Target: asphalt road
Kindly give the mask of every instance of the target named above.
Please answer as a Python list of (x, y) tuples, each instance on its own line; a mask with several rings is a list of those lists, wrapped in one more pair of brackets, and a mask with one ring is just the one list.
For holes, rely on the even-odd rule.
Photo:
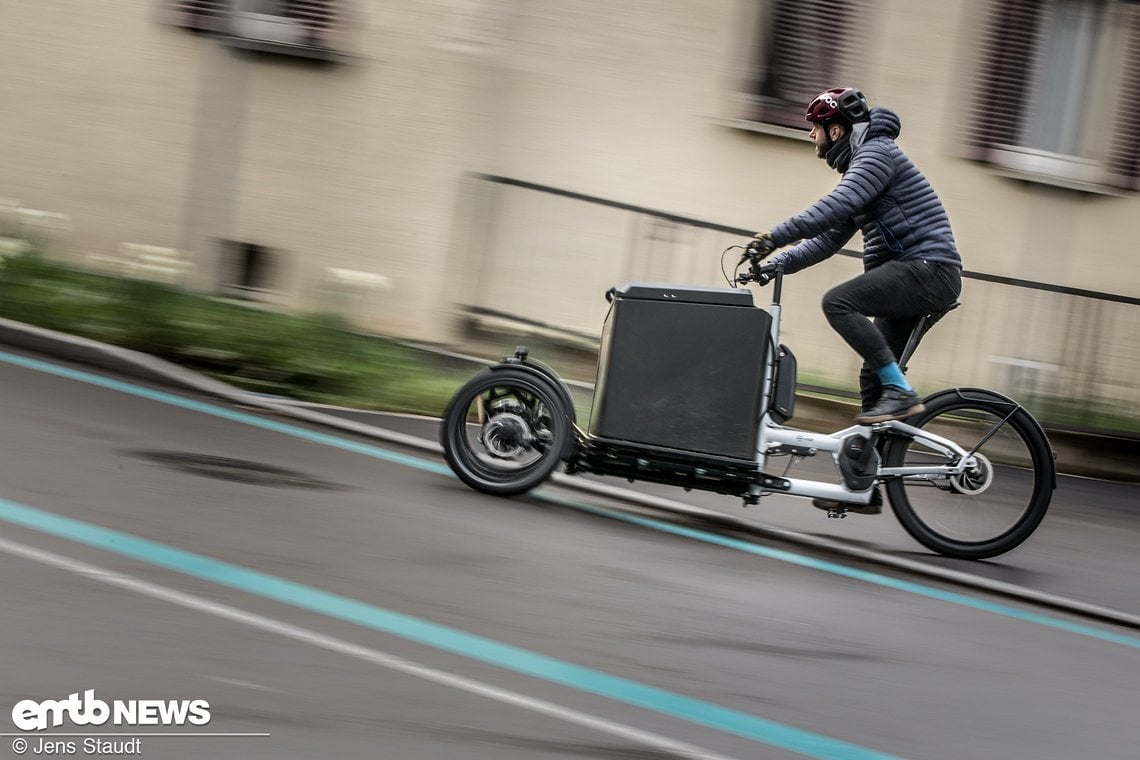
[[(461, 486), (434, 456), (203, 399), (52, 364), (21, 366), (4, 359), (0, 372), (8, 412), (0, 437), (0, 568), (3, 572), (0, 705), (62, 720), (43, 736), (6, 719), (0, 756), (88, 756), (86, 741), (107, 741), (107, 756), (125, 756), (134, 737), (141, 757), (340, 758), (788, 758), (1136, 758), (1140, 632), (748, 536), (555, 486), (513, 501), (484, 497)], [(1089, 481), (1063, 482), (1053, 514), (1024, 548), (993, 563), (955, 563), (958, 567), (1138, 612), (1135, 489)], [(206, 700), (211, 720), (205, 725), (81, 725), (90, 714), (40, 704), (87, 691), (97, 700)], [(887, 515), (833, 521), (789, 502), (768, 504), (759, 519), (790, 528), (810, 530), (906, 556), (924, 557)], [(733, 500), (717, 499), (717, 509), (740, 510)]]
[[(1029, 589), (1044, 596), (1054, 596), (1140, 616), (1140, 585), (1133, 582), (1140, 568), (1140, 485), (1061, 475), (1046, 520), (1026, 543), (1009, 553), (983, 562), (952, 559), (930, 553), (908, 536), (886, 506), (879, 516), (849, 515), (841, 520), (827, 518), (825, 513), (812, 507), (806, 499), (776, 494), (766, 495), (758, 506), (746, 507), (736, 498), (641, 483), (630, 484), (615, 478), (593, 478), (594, 482), (682, 502), (752, 525), (789, 531), (912, 562)], [(324, 409), (328, 414), (433, 440), (438, 437), (438, 421), (427, 418), (378, 414), (342, 409)], [(795, 466), (792, 476), (828, 480), (836, 476), (829, 462), (808, 460)]]

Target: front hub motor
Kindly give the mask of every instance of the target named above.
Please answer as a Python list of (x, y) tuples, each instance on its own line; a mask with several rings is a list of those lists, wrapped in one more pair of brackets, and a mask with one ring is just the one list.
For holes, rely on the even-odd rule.
[(513, 459), (533, 447), (535, 438), (527, 421), (519, 415), (512, 412), (495, 414), (484, 426), (481, 435), (482, 442), (486, 449), (492, 456), (502, 459)]

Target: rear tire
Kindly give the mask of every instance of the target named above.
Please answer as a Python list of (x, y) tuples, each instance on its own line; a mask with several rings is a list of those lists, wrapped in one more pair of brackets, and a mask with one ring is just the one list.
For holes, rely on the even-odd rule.
[[(1009, 551), (1028, 539), (1043, 519), (1050, 503), (1055, 482), (1055, 464), (1047, 438), (1034, 418), (1013, 400), (986, 390), (962, 389), (940, 393), (925, 401), (925, 411), (905, 421), (909, 424), (952, 440), (967, 451), (979, 455), (977, 470), (952, 478), (894, 478), (885, 482), (893, 511), (906, 531), (924, 547), (947, 556), (970, 559), (986, 559)], [(895, 467), (949, 463), (948, 457), (908, 437), (890, 438), (884, 453), (884, 466)]]
[(529, 491), (547, 479), (562, 459), (572, 438), (571, 419), (560, 394), (548, 380), (532, 370), (507, 367), (487, 370), (471, 380), (457, 392), (445, 411), (441, 427), (441, 440), (446, 460), (459, 479), (475, 490), (490, 494), (509, 496)]

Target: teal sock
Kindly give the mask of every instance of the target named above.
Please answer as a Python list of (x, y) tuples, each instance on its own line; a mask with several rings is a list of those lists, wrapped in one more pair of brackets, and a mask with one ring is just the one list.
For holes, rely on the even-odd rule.
[(909, 391), (913, 390), (896, 362), (892, 362), (881, 367), (877, 371), (878, 377), (883, 385), (889, 385), (897, 387), (905, 391)]

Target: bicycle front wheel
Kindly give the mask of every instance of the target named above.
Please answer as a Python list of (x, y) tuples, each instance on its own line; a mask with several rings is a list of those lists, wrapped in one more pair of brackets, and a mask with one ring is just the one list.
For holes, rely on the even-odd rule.
[(446, 461), (462, 482), (481, 492), (503, 496), (525, 493), (546, 480), (557, 467), (572, 438), (570, 417), (553, 385), (534, 371), (516, 368), (488, 370), (473, 378), (457, 392), (445, 411), (441, 426), (441, 441)]
[[(893, 511), (906, 531), (924, 547), (947, 556), (981, 560), (1008, 552), (1026, 540), (1039, 525), (1049, 507), (1055, 482), (1055, 463), (1047, 438), (1035, 419), (1014, 400), (982, 389), (957, 389), (943, 392), (925, 401), (926, 410), (906, 423), (952, 441), (976, 457), (979, 466), (958, 476), (914, 475), (892, 478), (885, 483)], [(893, 437), (884, 452), (885, 467), (924, 467), (954, 464), (952, 456), (936, 446), (924, 444), (920, 438)]]

